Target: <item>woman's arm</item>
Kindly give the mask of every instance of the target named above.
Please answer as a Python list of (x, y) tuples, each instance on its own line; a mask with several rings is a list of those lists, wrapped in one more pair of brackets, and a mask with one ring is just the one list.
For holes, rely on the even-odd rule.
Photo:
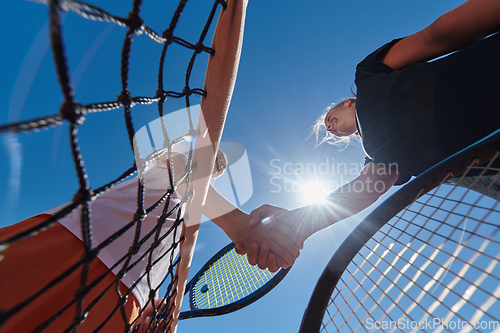
[[(262, 269), (269, 268), (270, 271), (275, 271), (280, 267), (287, 267), (291, 265), (299, 255), (299, 248), (290, 239), (279, 233), (276, 227), (270, 224), (261, 224), (255, 227), (249, 226), (250, 215), (240, 210), (221, 195), (210, 184), (203, 212), (203, 214), (221, 228), (234, 243), (244, 248), (236, 249), (238, 253), (242, 254), (250, 251), (252, 242), (261, 245), (259, 256), (267, 258), (269, 253), (274, 253), (276, 262), (272, 261), (258, 266)], [(249, 258), (250, 264), (257, 264), (257, 260), (251, 260), (254, 258)]]
[[(398, 171), (387, 169), (385, 166), (370, 162), (364, 168), (357, 178), (330, 194), (326, 203), (319, 205), (311, 205), (288, 211), (284, 209), (268, 205), (262, 206), (251, 213), (252, 219), (250, 225), (258, 225), (258, 221), (266, 217), (273, 216), (273, 223), (279, 232), (292, 240), (301, 249), (304, 241), (313, 234), (361, 211), (373, 204), (378, 198), (389, 190), (395, 183), (399, 175)], [(249, 259), (258, 257), (259, 266), (266, 264), (264, 259), (252, 250), (247, 253)]]
[[(260, 249), (259, 256), (267, 258), (269, 253), (274, 253), (270, 256), (275, 258), (264, 266), (258, 266), (263, 269), (269, 268), (270, 271), (275, 271), (280, 267), (287, 267), (291, 265), (299, 255), (299, 248), (289, 239), (278, 232), (275, 226), (271, 225), (266, 226), (262, 225), (254, 228), (249, 226), (250, 215), (240, 210), (214, 189), (210, 184), (202, 213), (217, 225), (224, 230), (227, 235), (236, 245), (236, 249), (239, 254), (244, 254), (249, 251), (252, 243), (258, 244), (257, 251)], [(174, 170), (174, 181), (177, 181), (185, 172), (187, 160), (182, 154), (172, 153), (172, 162)], [(183, 196), (186, 191), (186, 182), (182, 181), (175, 189)], [(257, 260), (249, 259), (250, 264), (257, 264)]]
[(468, 0), (461, 5), (441, 16), (429, 26), (424, 29), (401, 40), (391, 47), (380, 61), (394, 69), (400, 69), (412, 63), (427, 61), (460, 49), (477, 40), (500, 30), (500, 1), (496, 0)]

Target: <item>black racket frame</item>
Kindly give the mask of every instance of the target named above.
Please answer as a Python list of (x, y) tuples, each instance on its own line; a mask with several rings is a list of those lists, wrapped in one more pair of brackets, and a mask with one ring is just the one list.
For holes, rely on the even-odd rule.
[(180, 313), (179, 320), (197, 317), (214, 316), (222, 315), (237, 311), (255, 302), (261, 298), (274, 288), (288, 273), (292, 266), (286, 269), (280, 269), (272, 279), (251, 294), (233, 303), (216, 308), (206, 309), (200, 309), (195, 307), (194, 300), (194, 286), (201, 276), (214, 264), (227, 253), (234, 249), (235, 244), (231, 242), (214, 255), (195, 275), (186, 286), (185, 294), (189, 293), (189, 304), (191, 310), (182, 312)]
[(500, 136), (496, 135), (490, 139), (467, 149), (449, 158), (430, 169), (410, 182), (399, 190), (370, 213), (348, 236), (339, 247), (329, 261), (317, 282), (303, 317), (299, 333), (316, 333), (320, 332), (322, 321), (331, 296), (337, 284), (345, 270), (355, 256), (377, 231), (403, 209), (418, 198), (441, 184), (450, 172), (455, 176), (464, 173), (474, 160), (480, 160), (479, 164), (492, 159), (496, 153), (500, 151)]

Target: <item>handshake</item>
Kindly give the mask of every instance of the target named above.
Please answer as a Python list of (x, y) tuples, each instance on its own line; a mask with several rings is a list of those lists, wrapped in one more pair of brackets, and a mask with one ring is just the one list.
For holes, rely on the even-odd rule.
[(306, 212), (303, 208), (290, 211), (285, 209), (269, 205), (264, 205), (252, 211), (249, 215), (237, 209), (231, 212), (222, 217), (222, 221), (213, 221), (221, 226), (228, 236), (235, 244), (235, 251), (241, 255), (247, 254), (248, 261), (252, 265), (258, 265), (259, 268), (264, 269), (268, 268), (270, 272), (275, 272), (280, 268), (286, 268), (291, 266), (299, 255), (305, 240), (314, 233), (311, 225), (307, 220)]

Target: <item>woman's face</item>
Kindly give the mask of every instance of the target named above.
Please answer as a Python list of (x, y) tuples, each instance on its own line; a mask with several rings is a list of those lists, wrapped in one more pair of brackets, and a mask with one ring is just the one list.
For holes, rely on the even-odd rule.
[(212, 179), (214, 179), (222, 175), (224, 172), (227, 166), (227, 162), (226, 157), (221, 151), (218, 151), (216, 158), (214, 167), (212, 175)]
[(345, 100), (342, 105), (329, 111), (325, 118), (325, 126), (328, 132), (340, 137), (347, 136), (355, 133), (357, 134), (356, 120), (355, 105), (351, 100)]

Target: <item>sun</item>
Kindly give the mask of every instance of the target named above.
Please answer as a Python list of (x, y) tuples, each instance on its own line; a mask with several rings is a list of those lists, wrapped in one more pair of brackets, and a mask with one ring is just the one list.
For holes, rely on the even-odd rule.
[(320, 204), (326, 202), (326, 197), (330, 194), (327, 187), (324, 183), (317, 180), (310, 180), (302, 183), (301, 190), (302, 199), (306, 205), (315, 204)]

